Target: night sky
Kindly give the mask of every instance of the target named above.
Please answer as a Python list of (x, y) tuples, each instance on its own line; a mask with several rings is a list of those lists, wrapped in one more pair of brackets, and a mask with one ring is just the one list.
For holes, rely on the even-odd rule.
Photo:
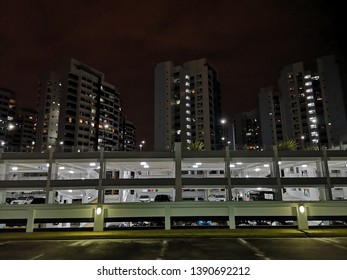
[(73, 57), (105, 74), (105, 81), (114, 85), (119, 89), (123, 108), (129, 119), (137, 127), (137, 139), (146, 141), (145, 149), (153, 149), (154, 97), (154, 65), (159, 62), (170, 60), (177, 64), (200, 58), (207, 58), (218, 72), (222, 91), (222, 113), (227, 119), (233, 113), (252, 110), (257, 106), (256, 97), (261, 87), (276, 86), (280, 70), (283, 66), (302, 60), (308, 68), (315, 63), (316, 58), (330, 54), (343, 54), (343, 48), (341, 39), (344, 35), (342, 27), (342, 1), (268, 0), (261, 1), (249, 0), (215, 0), (207, 1), (201, 0), (169, 1), (149, 0), (145, 1), (119, 0), (61, 0), (57, 1), (43, 0), (0, 0), (0, 87), (15, 91), (19, 107), (36, 108), (38, 82), (51, 70), (57, 71)]

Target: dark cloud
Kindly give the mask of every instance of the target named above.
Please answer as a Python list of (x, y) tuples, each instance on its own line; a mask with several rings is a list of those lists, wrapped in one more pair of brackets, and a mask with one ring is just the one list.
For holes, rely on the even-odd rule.
[(256, 105), (256, 96), (260, 87), (275, 86), (281, 66), (300, 61), (311, 63), (318, 57), (339, 51), (339, 36), (343, 36), (339, 5), (333, 1), (315, 0), (301, 0), (283, 1), (271, 0), (259, 1), (213, 0), (209, 1), (187, 0), (166, 1), (158, 0), (137, 1), (131, 0), (88, 0), (33, 1), (25, 0), (1, 0), (0, 5), (0, 86), (9, 88), (16, 92), (19, 105), (36, 107), (37, 83), (49, 70), (58, 70), (72, 57), (77, 59), (105, 73), (105, 79), (119, 88), (124, 109), (128, 116), (136, 125), (139, 139), (145, 139), (151, 144), (153, 132), (153, 91), (154, 65), (161, 61), (170, 60), (178, 64), (190, 60), (206, 57), (218, 71), (221, 80), (223, 113), (226, 117), (234, 112), (252, 110)]

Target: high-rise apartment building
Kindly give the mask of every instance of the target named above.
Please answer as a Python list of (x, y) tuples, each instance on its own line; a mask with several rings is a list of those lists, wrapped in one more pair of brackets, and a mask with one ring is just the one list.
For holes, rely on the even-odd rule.
[(346, 115), (340, 78), (339, 73), (339, 68), (334, 56), (330, 55), (317, 59), (317, 70), (311, 70), (305, 69), (303, 62), (295, 63), (284, 67), (281, 72), (279, 80), (279, 94), (275, 93), (272, 88), (265, 88), (261, 90), (258, 96), (259, 107), (261, 122), (263, 144), (269, 146), (272, 142), (272, 145), (276, 145), (278, 140), (286, 138), (295, 139), (299, 144), (299, 148), (304, 148), (309, 144), (316, 144), (318, 147), (325, 146), (329, 148), (340, 144), (342, 132), (347, 126)]
[(13, 151), (22, 152), (32, 152), (34, 147), (34, 143), (35, 133), (36, 128), (37, 114), (36, 110), (32, 109), (24, 108), (17, 108), (15, 118), (15, 127), (11, 146)]
[(278, 92), (274, 91), (273, 87), (269, 87), (267, 88), (262, 88), (258, 95), (258, 103), (259, 117), (261, 130), (261, 134), (262, 144), (264, 149), (272, 149), (273, 145), (277, 145), (278, 140), (283, 140), (283, 132), (282, 123), (281, 108), (281, 104)]
[(120, 145), (119, 150), (122, 151), (131, 151), (136, 150), (136, 130), (135, 126), (132, 122), (128, 121), (127, 117), (121, 112), (120, 131)]
[(120, 130), (121, 120), (120, 95), (116, 87), (106, 82), (103, 73), (87, 65), (80, 62), (75, 59), (71, 59), (70, 63), (64, 71), (60, 74), (50, 74), (48, 78), (41, 86), (40, 111), (38, 122), (36, 145), (36, 150), (44, 150), (51, 146), (55, 146), (59, 150), (72, 150), (83, 151), (98, 150), (102, 147), (107, 151), (116, 151), (120, 149)]
[(39, 84), (38, 93), (39, 91), (38, 116), (38, 121), (36, 126), (35, 147), (35, 151), (40, 151), (47, 150), (48, 147), (53, 147), (57, 148), (58, 135), (59, 125), (60, 107), (62, 95), (62, 75), (51, 71)]
[(14, 92), (4, 88), (0, 88), (0, 147), (6, 150), (12, 150), (14, 134), (16, 126), (15, 123), (16, 103), (15, 96)]
[(222, 127), (221, 122), (220, 87), (216, 71), (206, 59), (200, 59), (187, 62), (182, 65), (175, 66), (172, 61), (162, 62), (156, 65), (155, 70), (155, 141), (154, 145), (156, 150), (169, 150), (173, 148), (174, 142), (181, 142), (184, 149), (192, 142), (199, 141), (203, 142), (206, 150), (214, 150), (222, 148)]
[(36, 110), (30, 109), (18, 108), (16, 105), (16, 100), (14, 92), (4, 89), (0, 89), (0, 147), (6, 151), (17, 152), (29, 152), (33, 151), (33, 145), (35, 129), (37, 114)]
[(239, 113), (233, 115), (232, 120), (232, 126), (230, 127), (232, 131), (231, 135), (234, 135), (232, 140), (230, 138), (231, 150), (237, 149), (236, 150), (242, 149), (249, 150), (262, 150), (262, 139), (261, 134), (259, 114), (258, 110), (251, 110), (253, 111)]

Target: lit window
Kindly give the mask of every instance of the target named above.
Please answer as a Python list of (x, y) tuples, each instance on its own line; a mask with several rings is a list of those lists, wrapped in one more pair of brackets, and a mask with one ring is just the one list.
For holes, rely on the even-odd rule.
[(311, 77), (311, 75), (306, 75), (305, 74), (304, 79), (310, 79)]
[(312, 102), (311, 102), (306, 105), (309, 107), (313, 107), (315, 104)]
[(312, 92), (313, 92), (313, 89), (311, 88), (307, 89), (306, 90), (307, 93)]
[(312, 84), (312, 82), (310, 81), (308, 82), (307, 83), (306, 81), (305, 86), (311, 86)]

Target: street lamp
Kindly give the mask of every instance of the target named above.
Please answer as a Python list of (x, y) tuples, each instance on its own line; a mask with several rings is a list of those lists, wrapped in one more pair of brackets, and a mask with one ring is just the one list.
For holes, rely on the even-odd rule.
[(226, 133), (226, 129), (225, 125), (226, 123), (226, 119), (221, 119), (222, 129), (222, 136), (221, 141), (222, 139), (223, 146), (226, 146), (227, 141), (226, 137), (227, 137)]
[(140, 145), (139, 146), (141, 152), (143, 147), (145, 143), (145, 142), (146, 141), (142, 140)]

